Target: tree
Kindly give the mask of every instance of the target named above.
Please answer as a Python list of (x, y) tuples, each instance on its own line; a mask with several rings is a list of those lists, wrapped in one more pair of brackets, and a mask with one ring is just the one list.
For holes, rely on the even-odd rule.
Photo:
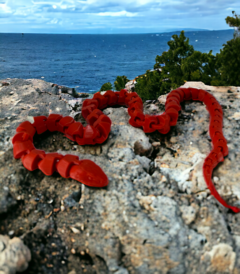
[(101, 88), (100, 91), (104, 91), (111, 90), (113, 89), (112, 84), (109, 82), (105, 83), (104, 83)]
[(162, 69), (162, 73), (163, 79), (170, 79), (170, 84), (168, 88), (176, 88), (181, 85), (184, 84), (184, 80), (188, 80), (189, 79), (184, 79), (183, 76), (182, 65), (185, 59), (193, 54), (194, 50), (193, 46), (189, 44), (189, 38), (185, 38), (184, 31), (182, 31), (179, 36), (177, 35), (173, 35), (171, 40), (168, 43), (169, 47), (169, 51), (163, 52), (161, 56), (157, 55), (156, 59), (156, 63), (154, 67), (155, 68), (160, 68)]
[(217, 54), (217, 62), (219, 66), (219, 70), (221, 74), (221, 84), (225, 85), (229, 85), (240, 86), (240, 16), (238, 15), (233, 11), (233, 13), (232, 11), (233, 17), (228, 16), (225, 20), (226, 20), (227, 25), (228, 23), (230, 27), (235, 27), (235, 29), (234, 38), (223, 45), (223, 49), (221, 49), (219, 54)]
[(211, 50), (209, 53), (203, 53), (194, 50), (193, 46), (189, 44), (189, 39), (185, 37), (183, 30), (178, 37), (178, 35), (173, 35), (171, 40), (168, 42), (169, 50), (156, 57), (156, 63), (153, 71), (148, 70), (144, 76), (138, 78), (135, 90), (143, 100), (151, 99), (155, 99), (162, 94), (164, 94), (184, 84), (185, 81), (202, 81), (206, 84), (218, 84), (220, 76), (218, 69), (221, 65), (217, 63), (217, 58), (213, 55)]
[(240, 86), (240, 37), (234, 37), (236, 38), (229, 41), (225, 44), (222, 46), (224, 46), (222, 50), (220, 50), (220, 54), (217, 54), (218, 62), (221, 66), (220, 66), (219, 70), (221, 74), (221, 80), (223, 85), (227, 85)]
[(162, 94), (166, 93), (165, 83), (164, 82), (161, 75), (161, 72), (159, 69), (151, 71), (150, 70), (146, 71), (146, 74), (141, 76), (137, 78), (137, 82), (135, 86), (135, 90), (142, 99), (143, 100), (152, 100), (157, 98)]
[(240, 36), (240, 16), (235, 13), (235, 11), (232, 11), (233, 17), (229, 16), (225, 18), (226, 23), (231, 27), (234, 27), (235, 29), (234, 38), (235, 36), (235, 38)]
[(182, 70), (183, 75), (183, 79), (186, 81), (201, 81), (205, 83), (206, 84), (210, 85), (214, 84), (213, 80), (220, 78), (220, 74), (218, 70), (217, 60), (216, 56), (213, 55), (211, 50), (209, 53), (203, 53), (199, 51), (194, 51), (193, 54), (183, 60), (181, 68)]
[(115, 82), (114, 81), (115, 90), (120, 91), (120, 90), (125, 88), (126, 83), (129, 82), (128, 78), (125, 76), (117, 76)]

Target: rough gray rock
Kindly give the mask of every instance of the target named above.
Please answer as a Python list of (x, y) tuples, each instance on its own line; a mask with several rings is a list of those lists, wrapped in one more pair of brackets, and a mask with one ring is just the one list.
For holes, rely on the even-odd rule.
[[(0, 99), (7, 103), (0, 115), (2, 116), (0, 132), (2, 136), (0, 163), (0, 187), (9, 191), (0, 198), (0, 202), (4, 200), (4, 218), (0, 219), (0, 232), (9, 233), (9, 230), (22, 237), (31, 250), (34, 262), (29, 268), (29, 273), (117, 273), (121, 274), (160, 273), (176, 274), (205, 273), (240, 273), (240, 239), (239, 234), (240, 214), (234, 214), (223, 207), (210, 195), (202, 176), (202, 163), (210, 148), (208, 132), (208, 114), (204, 106), (200, 102), (183, 103), (178, 123), (166, 136), (158, 133), (146, 134), (140, 129), (131, 127), (128, 123), (129, 117), (126, 108), (108, 108), (103, 111), (112, 119), (112, 128), (108, 139), (102, 145), (88, 146), (80, 146), (64, 137), (59, 133), (47, 133), (33, 138), (37, 148), (50, 152), (57, 151), (64, 154), (76, 154), (82, 159), (91, 159), (103, 168), (109, 179), (109, 185), (102, 189), (89, 188), (71, 179), (64, 179), (57, 174), (47, 177), (38, 170), (31, 172), (23, 167), (20, 160), (13, 159), (11, 144), (11, 138), (17, 125), (28, 118), (30, 110), (34, 107), (39, 114), (54, 112), (73, 116), (77, 120), (84, 122), (79, 114), (81, 103), (76, 107), (56, 95), (42, 92), (39, 96), (37, 81), (33, 87), (31, 81), (13, 79), (8, 81), (9, 85), (0, 87)], [(217, 189), (229, 203), (240, 205), (239, 162), (240, 153), (239, 148), (240, 135), (238, 110), (240, 106), (238, 91), (232, 93), (216, 92), (214, 94), (224, 108), (224, 133), (228, 141), (229, 155), (224, 162), (215, 169), (214, 174)], [(147, 113), (164, 111), (164, 100), (159, 99), (155, 106), (147, 109)], [(12, 91), (17, 94), (15, 100), (21, 100), (22, 105), (14, 104)], [(7, 195), (14, 199), (7, 204)]]
[(7, 212), (10, 207), (16, 204), (16, 200), (12, 197), (8, 187), (4, 186), (3, 187), (0, 191), (0, 214), (3, 213)]
[(14, 274), (17, 272), (21, 272), (25, 271), (28, 267), (28, 264), (31, 259), (31, 255), (30, 251), (27, 246), (24, 245), (21, 239), (15, 237), (11, 239), (7, 236), (0, 235), (0, 274)]

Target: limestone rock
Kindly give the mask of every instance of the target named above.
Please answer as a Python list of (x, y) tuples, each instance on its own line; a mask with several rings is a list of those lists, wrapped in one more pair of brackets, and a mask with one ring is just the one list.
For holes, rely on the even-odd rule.
[(12, 196), (10, 192), (8, 187), (4, 186), (0, 192), (0, 214), (3, 213), (7, 212), (10, 207), (16, 204), (16, 201)]
[(31, 259), (31, 255), (30, 251), (27, 246), (25, 246), (21, 240), (19, 238), (15, 237), (11, 239), (7, 236), (0, 235), (0, 274), (14, 274), (17, 272), (22, 272), (26, 270)]
[[(9, 85), (0, 87), (0, 102), (4, 102), (3, 109), (0, 113), (0, 233), (5, 234), (12, 231), (21, 237), (30, 248), (34, 262), (29, 265), (29, 273), (97, 273), (142, 274), (169, 273), (173, 274), (210, 273), (238, 273), (240, 265), (240, 241), (239, 236), (240, 214), (233, 214), (219, 204), (210, 194), (202, 175), (202, 164), (211, 147), (208, 131), (209, 115), (203, 104), (194, 101), (183, 103), (178, 122), (166, 136), (159, 133), (146, 134), (139, 128), (134, 128), (128, 124), (129, 116), (125, 107), (107, 108), (103, 111), (112, 121), (111, 133), (104, 144), (79, 146), (59, 133), (46, 133), (34, 136), (34, 143), (37, 148), (50, 152), (59, 152), (65, 154), (75, 154), (81, 159), (91, 159), (104, 170), (109, 179), (109, 185), (101, 189), (87, 187), (76, 181), (58, 175), (46, 176), (39, 170), (31, 172), (25, 169), (20, 161), (13, 158), (11, 140), (19, 123), (36, 115), (47, 115), (52, 112), (69, 115), (84, 123), (81, 113), (82, 98), (75, 101), (69, 94), (59, 95), (49, 92), (38, 92), (48, 87), (51, 91), (51, 84), (40, 80), (8, 79)], [(214, 95), (223, 107), (224, 115), (224, 134), (228, 142), (229, 154), (222, 163), (215, 168), (213, 176), (219, 179), (214, 180), (217, 190), (230, 203), (240, 207), (239, 161), (240, 157), (240, 126), (237, 114), (240, 107), (240, 94), (236, 91), (224, 92), (212, 91)], [(144, 111), (150, 114), (158, 109), (164, 111), (163, 101), (156, 100), (155, 107), (147, 108), (148, 104), (144, 105)]]
[(210, 256), (211, 265), (209, 267), (207, 271), (207, 272), (216, 273), (233, 273), (234, 265), (235, 265), (236, 255), (232, 247), (226, 244), (222, 243), (219, 244), (214, 246), (210, 252), (206, 252), (203, 256)]
[(186, 88), (190, 87), (195, 88), (206, 90), (214, 92), (224, 92), (224, 93), (229, 91), (234, 92), (238, 92), (240, 91), (240, 87), (230, 86), (212, 86), (206, 85), (202, 82), (188, 81), (182, 87)]

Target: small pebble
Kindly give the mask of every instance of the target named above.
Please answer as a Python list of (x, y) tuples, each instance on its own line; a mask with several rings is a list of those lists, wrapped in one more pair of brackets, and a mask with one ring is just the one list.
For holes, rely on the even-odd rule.
[(12, 230), (8, 232), (9, 237), (10, 236), (14, 235), (14, 230)]
[(70, 227), (73, 233), (78, 234), (80, 233), (80, 229), (79, 231), (78, 229), (74, 227)]

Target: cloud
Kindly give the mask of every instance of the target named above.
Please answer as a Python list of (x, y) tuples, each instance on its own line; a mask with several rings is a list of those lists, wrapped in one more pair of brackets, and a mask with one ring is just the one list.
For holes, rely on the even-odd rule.
[(1, 13), (5, 14), (3, 13), (7, 14), (5, 13), (11, 13), (11, 8), (9, 6), (8, 7), (6, 3), (0, 3), (0, 9)]
[(134, 13), (125, 11), (122, 11), (118, 12), (103, 12), (96, 14), (99, 16), (105, 16), (116, 17), (120, 17), (124, 16), (129, 17), (133, 17), (137, 15), (137, 13)]
[(169, 28), (189, 28), (224, 29), (228, 28), (224, 20), (226, 16), (231, 15), (231, 9), (240, 14), (240, 0), (234, 0), (155, 0), (81, 0), (10, 0), (0, 1), (0, 23), (5, 32), (16, 32), (16, 30), (21, 28), (23, 33), (32, 29), (42, 29), (57, 33), (74, 32), (85, 32), (101, 29), (106, 32), (111, 32), (129, 29), (139, 32), (158, 32), (167, 30)]

